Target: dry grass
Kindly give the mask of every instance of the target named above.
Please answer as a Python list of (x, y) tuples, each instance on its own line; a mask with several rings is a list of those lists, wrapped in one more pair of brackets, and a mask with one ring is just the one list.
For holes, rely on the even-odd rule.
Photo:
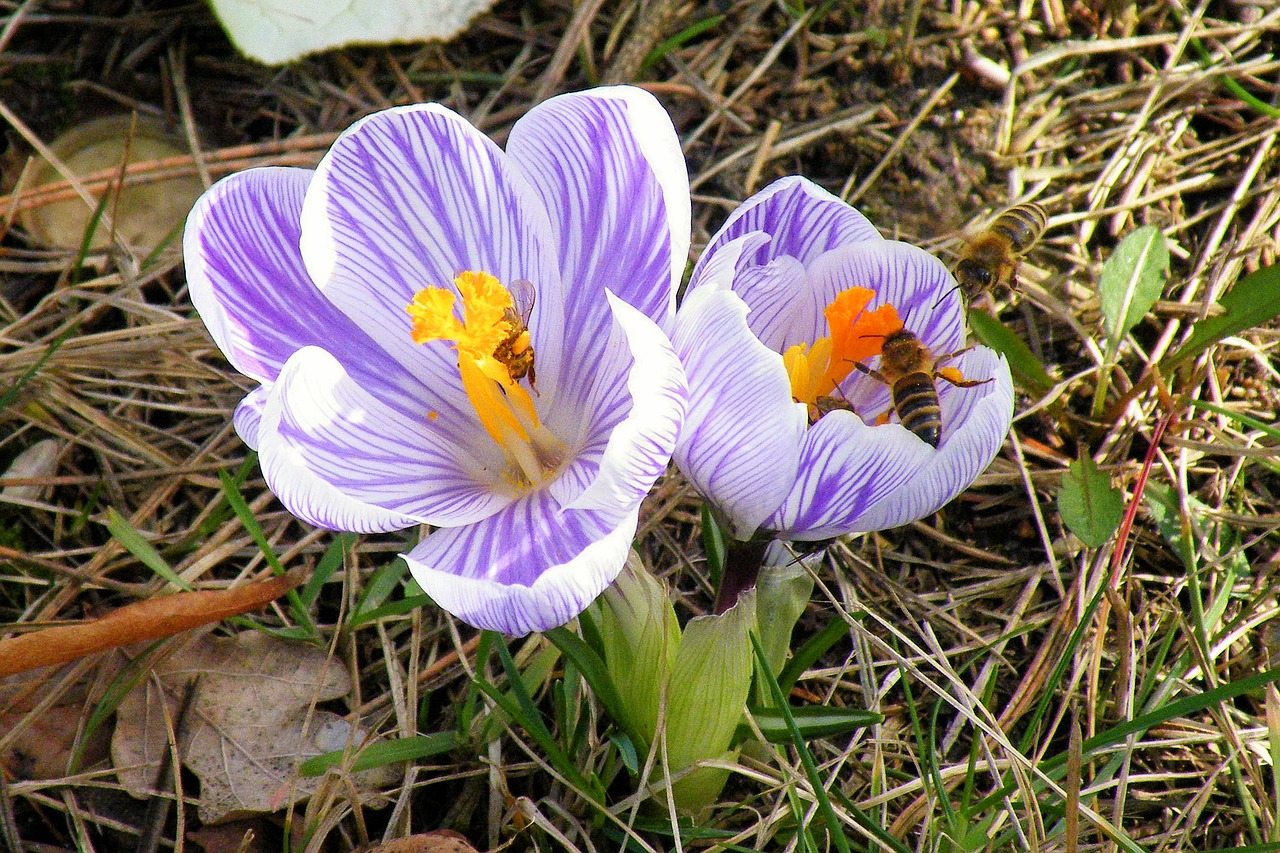
[[(1015, 200), (1034, 199), (1051, 211), (1051, 230), (1022, 267), (1023, 293), (992, 305), (1060, 381), (1047, 398), (1021, 397), (1013, 437), (979, 484), (935, 519), (834, 547), (798, 639), (846, 617), (850, 636), (801, 681), (793, 700), (872, 708), (886, 715), (882, 726), (810, 744), (828, 783), (911, 850), (1207, 850), (1280, 840), (1275, 738), (1280, 737), (1280, 695), (1268, 685), (1227, 700), (1171, 704), (1267, 670), (1276, 652), (1279, 486), (1275, 441), (1238, 419), (1171, 404), (1145, 389), (1102, 424), (1088, 416), (1104, 350), (1096, 290), (1099, 268), (1119, 238), (1140, 224), (1157, 224), (1173, 244), (1173, 274), (1162, 302), (1122, 347), (1113, 402), (1245, 273), (1275, 263), (1280, 240), (1280, 123), (1237, 97), (1233, 83), (1270, 105), (1280, 100), (1280, 12), (1270, 3), (919, 3), (666, 2), (555, 3), (504, 3), (453, 44), (339, 51), (280, 70), (236, 59), (204, 9), (143, 2), (107, 17), (68, 4), (0, 3), (0, 106), (8, 125), (8, 191), (28, 153), (85, 117), (125, 108), (158, 115), (185, 129), (192, 155), (139, 166), (141, 179), (176, 170), (212, 178), (253, 164), (314, 164), (335, 132), (365, 113), (399, 103), (438, 99), (498, 138), (539, 98), (605, 81), (641, 82), (664, 100), (682, 136), (695, 194), (695, 252), (741, 198), (783, 174), (803, 173), (856, 202), (884, 231), (953, 258), (964, 233)], [(216, 588), (266, 571), (263, 552), (228, 505), (218, 472), (238, 472), (247, 458), (227, 415), (249, 383), (228, 367), (189, 308), (180, 264), (116, 248), (98, 270), (31, 247), (12, 229), (0, 250), (0, 394), (0, 468), (40, 438), (60, 441), (56, 470), (0, 484), (41, 486), (36, 498), (0, 498), (0, 621), (28, 626), (78, 619), (167, 588), (101, 525), (113, 507), (195, 588)], [(482, 743), (409, 766), (374, 808), (337, 775), (306, 806), (251, 826), (274, 845), (325, 851), (445, 825), (482, 847), (614, 849), (628, 836), (636, 849), (684, 849), (636, 801), (622, 773), (604, 809), (561, 782), (526, 731), (491, 724)], [(501, 682), (501, 670), (468, 629), (430, 607), (351, 627), (350, 614), (404, 538), (366, 538), (330, 577), (310, 611), (324, 641), (359, 684), (344, 709), (369, 728), (404, 737), (456, 727), (477, 673)], [(200, 826), (193, 807), (166, 821), (120, 794), (105, 758), (41, 775), (20, 759), (51, 708), (70, 707), (72, 729), (103, 704), (111, 679), (93, 659), (6, 690), (0, 847), (130, 849), (149, 824), (171, 841)], [(1130, 495), (1158, 419), (1174, 419), (1153, 463), (1151, 485), (1172, 509), (1171, 543), (1144, 504), (1124, 551), (1084, 548), (1058, 520), (1054, 497), (1068, 461), (1091, 454)], [(747, 849), (788, 849), (799, 818), (821, 839), (801, 765), (786, 750), (745, 758), (707, 824)], [(1274, 325), (1230, 338), (1172, 381), (1174, 393), (1271, 422), (1280, 394)], [(694, 495), (673, 474), (660, 484), (642, 519), (640, 552), (669, 581), (683, 615), (709, 608)], [(250, 467), (241, 491), (285, 566), (314, 566), (333, 540), (290, 519)], [(586, 727), (571, 746), (582, 768), (617, 762), (592, 704), (575, 683), (561, 697)], [(1171, 708), (1177, 713), (1103, 745), (1096, 740), (1126, 720)], [(20, 191), (0, 199), (2, 220), (59, 196)], [(646, 63), (654, 46), (717, 14), (722, 22)], [(544, 640), (512, 644), (522, 667), (545, 662)], [(550, 675), (537, 688), (553, 719)]]

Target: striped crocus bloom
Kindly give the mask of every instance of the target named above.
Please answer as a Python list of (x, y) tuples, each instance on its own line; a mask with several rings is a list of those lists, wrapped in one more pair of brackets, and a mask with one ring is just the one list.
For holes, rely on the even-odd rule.
[(640, 502), (669, 461), (686, 407), (686, 378), (670, 344), (675, 292), (687, 258), (690, 218), (687, 172), (671, 122), (656, 100), (639, 89), (619, 87), (561, 96), (535, 107), (513, 127), (505, 152), (451, 110), (434, 104), (400, 107), (368, 116), (343, 133), (315, 170), (267, 167), (232, 175), (205, 193), (188, 220), (184, 243), (192, 300), (230, 363), (257, 383), (234, 413), (237, 431), (259, 454), (265, 479), (287, 509), (304, 521), (336, 531), (381, 532), (425, 524), (435, 528), (404, 556), (418, 582), (438, 604), (473, 625), (517, 635), (557, 626), (574, 617), (612, 581), (623, 565), (637, 522)]
[(943, 363), (944, 377), (983, 382), (965, 389), (937, 377), (941, 430), (937, 448), (899, 424), (885, 376), (873, 376), (885, 338), (902, 327), (917, 335), (934, 356), (946, 356), (964, 347), (963, 305), (952, 276), (936, 257), (905, 243), (885, 240), (859, 212), (805, 179), (792, 177), (775, 182), (739, 207), (703, 252), (678, 315), (674, 340), (688, 376), (691, 403), (675, 458), (682, 471), (731, 524), (735, 536), (745, 539), (762, 530), (791, 540), (817, 540), (898, 526), (931, 514), (961, 492), (990, 464), (1011, 427), (1013, 394), (1010, 372), (1004, 358), (979, 346)]

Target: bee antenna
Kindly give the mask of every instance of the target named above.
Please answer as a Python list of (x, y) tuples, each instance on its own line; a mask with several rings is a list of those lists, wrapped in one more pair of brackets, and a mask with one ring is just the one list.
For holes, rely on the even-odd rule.
[(958, 283), (939, 297), (932, 307), (935, 311), (941, 303), (950, 295), (960, 289), (960, 285)]

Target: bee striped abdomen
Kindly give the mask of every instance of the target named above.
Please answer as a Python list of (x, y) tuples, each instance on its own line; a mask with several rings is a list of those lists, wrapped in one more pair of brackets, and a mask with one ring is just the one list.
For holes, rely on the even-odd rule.
[(936, 449), (940, 441), (941, 421), (939, 397), (932, 376), (924, 372), (914, 372), (901, 377), (892, 385), (891, 394), (894, 406), (903, 427)]
[(1047, 226), (1047, 215), (1040, 205), (1033, 203), (1027, 203), (1010, 208), (999, 216), (991, 226), (991, 230), (1000, 233), (1008, 239), (1014, 253), (1021, 254), (1035, 244)]

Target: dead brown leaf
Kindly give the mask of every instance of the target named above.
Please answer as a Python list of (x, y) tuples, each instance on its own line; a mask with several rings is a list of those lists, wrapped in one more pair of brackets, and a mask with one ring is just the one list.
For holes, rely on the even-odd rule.
[(392, 840), (365, 850), (362, 853), (477, 853), (476, 849), (461, 834), (448, 830), (439, 830)]
[(174, 593), (124, 606), (99, 619), (77, 624), (49, 628), (0, 641), (0, 677), (73, 660), (85, 655), (143, 641), (158, 639), (261, 607), (299, 585), (306, 575), (297, 570), (287, 574), (229, 589)]
[(202, 638), (157, 664), (150, 678), (121, 702), (111, 752), (122, 785), (136, 797), (150, 796), (159, 763), (165, 757), (169, 730), (188, 691), (193, 691), (183, 731), (177, 734), (182, 762), (200, 778), (199, 811), (202, 822), (213, 823), (257, 813), (276, 811), (313, 794), (321, 779), (298, 777), (297, 766), (315, 755), (361, 743), (366, 736), (338, 714), (313, 708), (315, 703), (341, 698), (352, 689), (346, 667), (317, 648), (248, 631), (233, 638)]

